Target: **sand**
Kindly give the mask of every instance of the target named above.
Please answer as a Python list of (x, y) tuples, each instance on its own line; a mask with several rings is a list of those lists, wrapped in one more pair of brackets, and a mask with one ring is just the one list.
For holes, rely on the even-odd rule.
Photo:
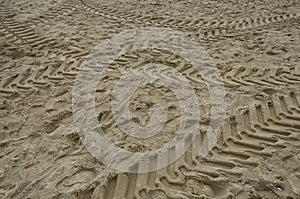
[[(296, 0), (232, 1), (148, 1), (45, 0), (47, 1), (29, 0), (18, 1), (0, 0), (0, 159), (0, 198), (101, 198), (105, 199), (142, 198), (156, 199), (177, 198), (300, 198), (300, 41), (300, 2)], [(132, 96), (129, 107), (135, 122), (144, 125), (149, 121), (148, 109), (150, 105), (157, 103), (164, 105), (168, 111), (167, 124), (160, 133), (148, 139), (136, 139), (126, 135), (115, 125), (110, 106), (110, 93), (122, 72), (146, 63), (158, 63), (174, 67), (182, 73), (193, 87), (197, 96), (201, 115), (201, 126), (195, 140), (181, 158), (166, 168), (157, 171), (142, 174), (126, 173), (119, 173), (107, 167), (89, 153), (82, 143), (82, 139), (75, 130), (72, 109), (72, 89), (79, 67), (84, 59), (100, 42), (128, 29), (148, 26), (171, 28), (184, 32), (187, 36), (197, 40), (212, 57), (221, 74), (226, 91), (226, 117), (221, 136), (213, 149), (205, 158), (199, 159), (197, 155), (210, 121), (210, 101), (208, 89), (202, 77), (189, 67), (184, 59), (170, 53), (158, 50), (144, 50), (124, 55), (116, 60), (105, 74), (105, 79), (98, 85), (96, 95), (96, 109), (99, 122), (108, 138), (117, 146), (133, 152), (144, 152), (158, 149), (168, 142), (175, 134), (180, 120), (180, 107), (173, 93), (166, 88), (149, 85), (142, 87)]]

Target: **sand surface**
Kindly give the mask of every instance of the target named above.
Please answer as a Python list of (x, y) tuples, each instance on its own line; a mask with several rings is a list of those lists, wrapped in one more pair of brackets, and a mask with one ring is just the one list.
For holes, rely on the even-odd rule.
[[(218, 0), (160, 1), (148, 0), (144, 1), (70, 0), (0, 0), (0, 185), (0, 198), (101, 198), (106, 199), (141, 198), (145, 199), (236, 198), (240, 199), (249, 198), (300, 198), (300, 14), (300, 2), (296, 0), (260, 0), (248, 1)], [(156, 50), (144, 50), (124, 55), (115, 61), (105, 75), (104, 81), (100, 82), (96, 94), (96, 104), (97, 116), (107, 137), (117, 146), (133, 152), (143, 152), (159, 149), (173, 137), (180, 120), (180, 107), (173, 93), (166, 88), (149, 85), (142, 87), (132, 96), (129, 109), (135, 122), (144, 125), (149, 121), (148, 109), (151, 104), (159, 103), (165, 106), (168, 113), (168, 122), (160, 133), (148, 139), (138, 139), (125, 135), (114, 123), (110, 107), (110, 94), (122, 71), (148, 63), (159, 63), (171, 66), (180, 71), (189, 81), (199, 99), (199, 107), (201, 114), (201, 126), (195, 140), (182, 157), (168, 167), (155, 172), (141, 174), (119, 173), (108, 168), (90, 154), (83, 145), (79, 136), (75, 129), (72, 114), (72, 88), (79, 67), (84, 59), (101, 41), (125, 30), (148, 26), (171, 28), (182, 31), (189, 37), (196, 39), (212, 57), (222, 76), (226, 91), (226, 116), (222, 134), (213, 150), (204, 159), (198, 160), (197, 155), (210, 121), (210, 101), (208, 89), (202, 77), (189, 67), (185, 60), (167, 52)]]

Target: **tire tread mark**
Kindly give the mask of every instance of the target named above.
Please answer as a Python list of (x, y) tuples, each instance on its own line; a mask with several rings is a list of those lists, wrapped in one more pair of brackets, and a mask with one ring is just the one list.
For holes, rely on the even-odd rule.
[[(203, 183), (207, 186), (213, 186), (226, 188), (226, 178), (222, 177), (224, 173), (237, 179), (242, 175), (241, 171), (245, 169), (252, 169), (258, 166), (258, 163), (252, 159), (252, 155), (261, 156), (272, 156), (272, 151), (284, 148), (292, 142), (299, 142), (299, 138), (296, 137), (300, 129), (300, 125), (295, 125), (295, 121), (299, 121), (300, 113), (296, 111), (300, 108), (298, 99), (300, 94), (293, 91), (286, 95), (277, 95), (272, 98), (272, 104), (267, 101), (264, 103), (258, 103), (251, 105), (246, 109), (242, 111), (243, 115), (238, 117), (232, 116), (226, 120), (225, 128), (223, 130), (222, 137), (209, 155), (201, 160), (196, 159), (198, 147), (193, 146), (200, 142), (193, 142), (192, 146), (186, 152), (184, 156), (171, 165), (164, 169), (155, 172), (155, 181), (149, 180), (148, 173), (144, 174), (134, 174), (138, 180), (133, 184), (128, 184), (127, 189), (129, 190), (136, 189), (134, 198), (151, 198), (153, 192), (159, 191), (168, 197), (174, 198), (182, 196), (191, 197), (192, 193), (185, 189), (185, 183), (192, 178), (198, 178), (198, 181)], [(200, 139), (199, 135), (196, 140)]]

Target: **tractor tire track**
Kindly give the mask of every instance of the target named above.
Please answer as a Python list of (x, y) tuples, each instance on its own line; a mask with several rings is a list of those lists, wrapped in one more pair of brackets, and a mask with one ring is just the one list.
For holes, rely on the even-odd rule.
[[(155, 172), (140, 174), (129, 174), (125, 173), (119, 174), (110, 179), (101, 189), (105, 192), (102, 197), (107, 199), (118, 198), (141, 198), (141, 199), (157, 197), (166, 198), (173, 198), (228, 197), (233, 197), (236, 193), (230, 191), (230, 183), (228, 177), (230, 177), (230, 181), (238, 180), (246, 170), (254, 169), (259, 166), (259, 162), (253, 160), (254, 156), (259, 157), (262, 161), (266, 156), (271, 158), (274, 151), (279, 151), (284, 149), (291, 145), (297, 146), (300, 138), (299, 133), (300, 126), (298, 122), (300, 118), (300, 93), (293, 91), (286, 95), (279, 95), (263, 103), (256, 103), (241, 111), (241, 116), (233, 116), (229, 117), (218, 143), (208, 157), (198, 160), (197, 153), (202, 140), (200, 135), (197, 136), (194, 142), (182, 157), (173, 164), (164, 169)], [(195, 185), (202, 187), (202, 190), (193, 190), (190, 183), (199, 183)], [(177, 151), (174, 149), (170, 149), (169, 153), (171, 157)], [(282, 186), (290, 186), (285, 182), (281, 182)], [(274, 192), (279, 196), (281, 194)]]

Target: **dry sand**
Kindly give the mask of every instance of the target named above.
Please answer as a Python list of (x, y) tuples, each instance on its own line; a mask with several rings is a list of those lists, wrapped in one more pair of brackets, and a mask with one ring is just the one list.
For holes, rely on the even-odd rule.
[[(212, 1), (153, 1), (47, 0), (43, 1), (35, 0), (0, 0), (0, 119), (0, 198), (101, 198), (105, 199), (138, 198), (156, 199), (175, 198), (300, 198), (300, 17), (300, 2), (296, 0)], [(173, 93), (163, 87), (146, 86), (140, 89), (131, 99), (130, 109), (136, 122), (144, 125), (149, 119), (146, 113), (150, 104), (160, 103), (166, 106), (168, 111), (168, 123), (161, 133), (146, 140), (139, 140), (125, 135), (115, 126), (109, 104), (110, 92), (120, 75), (120, 71), (146, 63), (161, 63), (179, 69), (186, 76), (198, 96), (201, 113), (201, 127), (195, 141), (184, 156), (168, 167), (156, 172), (141, 174), (116, 173), (102, 164), (90, 154), (82, 144), (80, 138), (75, 130), (72, 115), (72, 101), (71, 92), (76, 73), (84, 57), (103, 40), (127, 29), (146, 26), (168, 27), (183, 31), (189, 36), (198, 40), (214, 60), (223, 77), (227, 95), (227, 115), (225, 125), (218, 143), (210, 154), (204, 159), (198, 160), (196, 155), (209, 123), (210, 107), (208, 90), (202, 78), (192, 70), (184, 60), (177, 56), (159, 51), (141, 51), (122, 56), (112, 64), (112, 71), (107, 72), (105, 81), (101, 82), (97, 91), (96, 104), (99, 120), (106, 134), (114, 144), (130, 151), (140, 152), (158, 149), (173, 137), (180, 118), (180, 108)]]

